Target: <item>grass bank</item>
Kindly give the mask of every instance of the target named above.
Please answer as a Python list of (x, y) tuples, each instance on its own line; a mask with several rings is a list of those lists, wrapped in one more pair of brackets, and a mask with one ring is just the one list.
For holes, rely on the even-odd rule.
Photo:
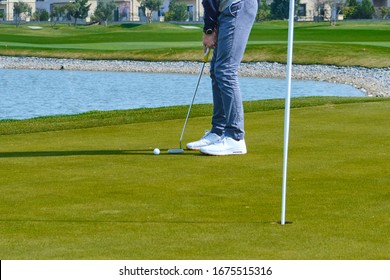
[[(0, 120), (0, 135), (17, 134), (74, 129), (126, 124), (143, 123), (167, 120), (182, 119), (187, 113), (188, 108), (185, 106), (175, 106), (173, 107), (150, 108), (144, 109), (101, 111), (92, 111), (85, 113), (73, 115), (56, 116), (42, 117), (24, 120)], [(364, 97), (360, 98), (338, 97), (307, 97), (305, 98), (293, 98), (291, 104), (291, 108), (309, 107), (334, 104), (372, 102), (389, 101), (385, 98), (370, 98)], [(285, 103), (284, 99), (275, 99), (271, 100), (261, 100), (244, 102), (245, 113), (262, 111), (279, 110), (284, 109)], [(212, 104), (194, 104), (191, 113), (191, 117), (196, 117), (209, 116), (212, 111)]]
[[(48, 24), (42, 25), (42, 29), (30, 29), (27, 24), (17, 28), (11, 25), (0, 25), (0, 55), (52, 57), (88, 59), (121, 59), (154, 61), (175, 60), (200, 60), (201, 42), (201, 25), (192, 25), (199, 29), (184, 28), (180, 25), (165, 23), (156, 23), (143, 25), (129, 24), (102, 26), (77, 26), (59, 25), (53, 29)], [(335, 26), (330, 26), (326, 23), (302, 23), (298, 22), (295, 26), (294, 37), (294, 63), (303, 64), (314, 64), (353, 65), (369, 67), (390, 67), (390, 22), (340, 22)], [(272, 22), (256, 23), (253, 28), (249, 41), (244, 61), (266, 61), (285, 62), (287, 49), (287, 22), (273, 21)]]

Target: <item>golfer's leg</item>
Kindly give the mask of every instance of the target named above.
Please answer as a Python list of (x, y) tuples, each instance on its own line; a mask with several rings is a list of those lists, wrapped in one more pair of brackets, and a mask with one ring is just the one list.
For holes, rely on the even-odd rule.
[(215, 67), (214, 65), (215, 76), (222, 98), (224, 111), (226, 118), (225, 135), (237, 140), (244, 139), (244, 114), (241, 94), (238, 79), (238, 68), (244, 54), (250, 31), (254, 21), (257, 9), (257, 0), (242, 0), (233, 4), (222, 12), (219, 19), (218, 51), (215, 60)]
[(224, 131), (226, 123), (226, 119), (224, 110), (223, 106), (223, 102), (221, 92), (215, 76), (215, 61), (217, 56), (218, 50), (219, 49), (214, 49), (212, 59), (210, 63), (210, 74), (212, 87), (213, 99), (213, 106), (212, 127), (211, 132), (220, 135), (222, 135)]

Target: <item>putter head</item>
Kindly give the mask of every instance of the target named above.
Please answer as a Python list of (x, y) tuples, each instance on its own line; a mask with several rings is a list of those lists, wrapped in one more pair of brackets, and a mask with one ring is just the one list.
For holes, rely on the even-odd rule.
[(169, 148), (168, 153), (173, 154), (179, 154), (184, 153), (184, 149), (182, 149), (182, 140), (184, 129), (183, 130), (182, 135), (181, 135), (179, 143), (180, 143), (179, 147), (181, 148), (175, 149), (170, 149)]
[(169, 148), (168, 153), (173, 154), (177, 154), (184, 153), (184, 150), (180, 148), (178, 149), (170, 149)]

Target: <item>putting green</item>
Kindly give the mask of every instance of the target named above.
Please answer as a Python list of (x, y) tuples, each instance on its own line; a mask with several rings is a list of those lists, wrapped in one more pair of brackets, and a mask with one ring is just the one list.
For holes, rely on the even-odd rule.
[[(201, 24), (197, 25), (198, 29), (184, 28), (180, 25), (168, 23), (155, 23), (153, 24), (111, 24), (107, 26), (69, 26), (65, 24), (59, 24), (52, 28), (46, 24), (33, 24), (43, 28), (39, 30), (33, 30), (22, 24), (17, 28), (11, 25), (0, 24), (0, 54), (8, 56), (22, 56), (93, 59), (118, 59), (152, 61), (200, 61), (199, 49), (201, 51)], [(385, 22), (349, 22), (340, 22), (335, 26), (331, 26), (327, 23), (296, 22), (294, 30), (294, 64), (319, 64), (345, 66), (382, 67), (389, 67), (389, 24)], [(243, 59), (246, 62), (268, 61), (286, 63), (288, 26), (286, 21), (256, 22), (252, 29), (245, 55)]]
[[(386, 100), (380, 102), (328, 105), (291, 109), (291, 132), (287, 198), (287, 220), (293, 223), (283, 226), (274, 223), (280, 220), (283, 131), (283, 110), (246, 113), (246, 122), (248, 154), (243, 156), (211, 157), (188, 151), (179, 155), (167, 154), (166, 149), (177, 148), (183, 120), (172, 120), (46, 132), (0, 136), (0, 174), (2, 195), (0, 199), (0, 259), (389, 259), (389, 170), (390, 102)], [(190, 118), (184, 141), (197, 139), (209, 125), (209, 117)], [(155, 146), (162, 150), (161, 155), (152, 155)]]

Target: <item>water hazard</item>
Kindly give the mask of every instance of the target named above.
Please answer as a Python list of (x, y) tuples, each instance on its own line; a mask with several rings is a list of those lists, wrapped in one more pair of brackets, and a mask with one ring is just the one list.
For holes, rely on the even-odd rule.
[[(191, 102), (197, 81), (198, 75), (146, 73), (111, 72), (75, 71), (47, 70), (24, 70), (0, 69), (0, 98), (1, 102), (0, 111), (0, 119), (26, 119), (34, 117), (81, 113), (96, 110), (104, 111), (111, 110), (161, 107), (179, 105), (187, 105)], [(269, 79), (240, 77), (240, 84), (244, 101), (269, 99), (284, 98), (287, 90), (286, 80), (282, 79)], [(313, 81), (301, 81), (293, 80), (292, 85), (292, 97), (315, 96), (364, 96), (363, 92), (351, 86), (332, 83)], [(202, 79), (195, 100), (196, 104), (212, 103), (210, 79), (206, 74)]]

